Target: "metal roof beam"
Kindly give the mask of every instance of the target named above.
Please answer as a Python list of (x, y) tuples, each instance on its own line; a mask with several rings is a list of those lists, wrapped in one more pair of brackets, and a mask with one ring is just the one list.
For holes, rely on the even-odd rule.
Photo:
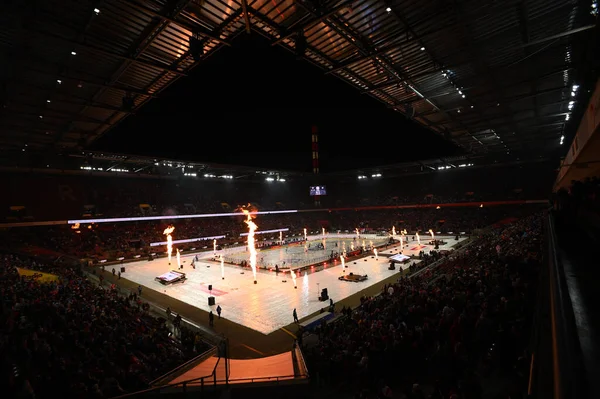
[[(236, 21), (242, 12), (241, 7), (233, 13), (220, 25), (215, 34), (219, 35), (222, 32), (233, 22)], [(190, 55), (189, 48), (182, 56), (178, 58), (171, 64), (171, 68), (177, 68), (181, 63), (187, 59)], [(160, 75), (155, 78), (151, 83), (146, 86), (146, 91), (153, 87), (156, 83), (161, 81), (170, 72), (164, 71)], [(173, 80), (159, 90), (153, 92), (155, 97), (159, 93), (177, 80), (177, 76)], [(144, 97), (141, 102), (141, 103), (137, 105), (137, 108), (141, 107), (144, 103), (150, 99), (149, 97)], [(93, 132), (92, 137), (89, 138), (88, 143), (94, 138), (98, 135), (98, 130)], [(189, 70), (199, 63), (197, 62), (187, 69)], [(218, 49), (212, 49), (211, 54), (215, 52)]]
[[(529, 85), (534, 81), (542, 80), (557, 74), (560, 74), (566, 71), (570, 70), (575, 69), (575, 66), (571, 64), (565, 64), (554, 68), (548, 71), (543, 72), (541, 75), (537, 75), (521, 79), (515, 82), (507, 82), (502, 84), (506, 88), (510, 88), (518, 86)], [(467, 91), (471, 90), (475, 87), (482, 84), (483, 80), (480, 81), (481, 77), (477, 75), (476, 80), (468, 80), (469, 86), (461, 90)], [(386, 87), (393, 86), (397, 82), (386, 82), (380, 86)], [(493, 92), (488, 90), (481, 95), (487, 95)]]
[(8, 109), (11, 110), (11, 114), (18, 114), (31, 116), (38, 117), (40, 116), (48, 118), (59, 119), (66, 119), (70, 121), (77, 119), (82, 122), (100, 124), (104, 124), (110, 126), (111, 124), (105, 121), (80, 115), (79, 114), (44, 108), (43, 111), (41, 109), (38, 113), (34, 113), (26, 111), (21, 111), (17, 109), (19, 107), (13, 107), (13, 104), (20, 105), (33, 109), (40, 108), (39, 105), (34, 105), (22, 102), (16, 102), (12, 101)]
[[(253, 14), (253, 16), (264, 24), (269, 26), (274, 29), (277, 29), (277, 24), (255, 10), (251, 7), (249, 7), (249, 11)], [(313, 53), (319, 57), (325, 60), (333, 66), (334, 63), (329, 57), (310, 45), (307, 45), (307, 50)], [(353, 79), (359, 82), (364, 86), (368, 87), (370, 83), (365, 81), (365, 80), (351, 71), (345, 71), (344, 73), (351, 77)], [(390, 100), (390, 102), (394, 102), (396, 100), (391, 96), (383, 91), (379, 93)], [(284, 48), (289, 49), (291, 48), (283, 42), (278, 43)], [(309, 62), (313, 62), (309, 57), (305, 57)]]
[[(279, 44), (285, 40), (291, 38), (295, 35), (302, 32), (307, 30), (320, 23), (324, 21), (331, 16), (337, 13), (343, 9), (355, 3), (355, 0), (350, 0), (342, 3), (327, 11), (326, 11), (316, 18), (314, 17), (300, 27), (295, 28), (292, 30), (288, 30), (281, 34), (279, 38), (275, 40), (272, 44), (272, 46)], [(307, 12), (307, 15), (312, 15)]]
[[(146, 28), (137, 41), (132, 47), (131, 56), (133, 59), (137, 59), (143, 52), (149, 48), (158, 36), (162, 33), (169, 23), (167, 19), (158, 17), (158, 20), (153, 23), (148, 24)], [(189, 4), (193, 0), (181, 0), (174, 3), (162, 11), (167, 18), (176, 18)], [(178, 70), (170, 65), (168, 70), (173, 69)], [(168, 1), (167, 4), (171, 4)]]
[[(0, 127), (7, 127), (10, 129), (35, 132), (44, 132), (44, 134), (48, 133), (48, 135), (54, 134), (53, 133), (57, 131), (51, 127), (46, 128), (46, 127), (42, 128), (30, 127), (24, 127), (20, 125), (12, 123), (7, 123), (6, 121), (2, 121), (1, 123), (0, 121)], [(73, 131), (73, 133), (78, 134), (85, 134), (88, 132), (78, 131)]]
[[(126, 93), (134, 93), (140, 95), (154, 98), (156, 96), (154, 94), (141, 90), (129, 87), (123, 87), (109, 84), (97, 81), (89, 80), (76, 77), (65, 76), (61, 75), (60, 78), (62, 80), (71, 81), (88, 85), (100, 87), (122, 91)], [(26, 68), (33, 72), (44, 75), (51, 76), (55, 79), (56, 75), (53, 73), (29, 67)]]
[[(505, 87), (498, 86), (496, 76), (484, 60), (484, 58), (480, 51), (479, 47), (476, 46), (472, 38), (473, 36), (469, 26), (469, 22), (465, 17), (465, 13), (463, 12), (463, 8), (459, 2), (455, 1), (453, 4), (455, 13), (459, 22), (458, 24), (465, 40), (474, 63), (475, 70), (480, 76), (484, 77), (484, 82), (492, 88), (492, 92), (499, 95), (502, 99)], [(484, 120), (488, 120), (483, 111), (483, 107), (478, 104), (474, 111)], [(473, 98), (466, 99), (472, 108), (475, 104)], [(505, 100), (503, 99), (501, 105), (503, 110), (508, 110)], [(496, 106), (500, 105), (500, 101), (494, 100)], [(509, 115), (508, 118), (511, 119), (513, 115)], [(489, 121), (490, 127), (493, 127)]]
[[(403, 41), (398, 43), (394, 43), (383, 47), (366, 55), (360, 56), (356, 58), (348, 60), (327, 71), (326, 74), (337, 72), (338, 70), (347, 68), (355, 64), (372, 59), (372, 58), (385, 55), (387, 52), (399, 49), (408, 44), (419, 42), (429, 35), (434, 35), (456, 25), (452, 20), (444, 25), (435, 29), (425, 32), (417, 38), (412, 31), (412, 38)], [(429, 23), (436, 14), (432, 15), (429, 15), (425, 18), (415, 23), (414, 25), (418, 25), (425, 22)], [(411, 28), (403, 22), (408, 34), (411, 33)], [(444, 11), (442, 10), (437, 13), (440, 14)], [(395, 13), (392, 8), (391, 13)], [(394, 15), (398, 18), (401, 18), (397, 15)], [(448, 67), (442, 69), (448, 69)]]
[[(53, 76), (52, 82), (56, 82), (55, 78), (59, 78), (62, 80), (69, 80), (89, 83), (90, 82), (99, 82), (94, 85), (106, 84), (105, 79), (100, 76), (93, 75), (88, 71), (77, 69), (71, 67), (67, 68), (63, 65), (40, 57), (22, 57), (18, 55), (10, 59), (15, 60), (20, 70), (31, 71), (42, 75)], [(122, 83), (125, 87), (120, 88), (122, 89), (133, 92), (137, 91), (140, 94), (145, 93), (134, 87)], [(86, 77), (84, 78), (79, 78), (75, 76), (66, 76), (67, 69), (71, 74), (75, 73)], [(116, 89), (120, 89), (118, 86), (114, 86), (114, 81), (111, 87)], [(57, 73), (55, 72), (49, 73), (48, 70), (53, 71), (60, 71)], [(32, 66), (34, 65), (43, 69), (39, 69)], [(151, 95), (150, 93), (146, 93), (147, 95)]]
[[(563, 90), (567, 88), (567, 86), (562, 86), (553, 88), (526, 94), (507, 98), (501, 100), (507, 104), (529, 98), (534, 98), (540, 95), (548, 94), (557, 91)], [(478, 104), (479, 109), (492, 108), (496, 108), (496, 104), (492, 103), (484, 104)], [(542, 104), (538, 109), (542, 107), (554, 105), (558, 105), (562, 103), (571, 101), (571, 99), (563, 100), (565, 101)], [(415, 115), (415, 117), (426, 116), (438, 113), (439, 111), (434, 110)], [(460, 108), (455, 108), (451, 109), (446, 109), (447, 112), (452, 111), (459, 109)], [(506, 117), (506, 113), (502, 113), (502, 117)], [(514, 110), (513, 112), (510, 114), (514, 114)]]
[(158, 12), (135, 1), (127, 0), (119, 0), (143, 12), (168, 22), (179, 26), (184, 29), (227, 46), (232, 46), (229, 42), (218, 37), (219, 33), (215, 32), (212, 32), (206, 28), (199, 25), (193, 25), (182, 21), (176, 20), (177, 16), (169, 16)]
[(526, 47), (535, 45), (562, 38), (568, 36), (596, 28), (597, 25), (587, 25), (550, 36), (544, 37), (544, 38), (532, 41), (528, 41), (522, 45)]
[[(390, 12), (407, 30), (412, 36), (415, 40), (423, 45), (422, 36), (417, 34), (412, 27), (404, 17), (395, 11), (393, 7), (390, 7)], [(429, 99), (423, 94), (419, 92), (414, 82), (410, 81), (410, 79), (405, 79), (412, 85), (411, 89), (425, 101), (432, 105), (434, 108), (443, 112), (439, 106)], [(455, 119), (453, 115), (449, 113), (445, 113), (450, 120), (463, 126), (468, 135), (470, 134), (469, 129), (463, 125), (460, 119)], [(427, 52), (432, 61), (434, 65), (441, 65), (441, 63), (437, 62), (431, 54), (432, 53)], [(420, 120), (426, 120), (425, 118), (421, 117)]]
[(104, 103), (96, 101), (91, 101), (83, 97), (68, 93), (64, 90), (60, 89), (57, 90), (55, 87), (49, 88), (33, 84), (30, 82), (22, 80), (11, 80), (11, 83), (18, 83), (18, 86), (30, 87), (36, 90), (55, 94), (57, 93), (62, 96), (80, 100), (80, 102), (76, 102), (59, 98), (53, 97), (52, 102), (62, 103), (77, 106), (87, 106), (95, 108), (126, 113), (128, 113), (120, 108)]
[[(328, 18), (326, 20), (325, 24), (335, 31), (337, 33), (364, 55), (374, 52), (371, 45), (365, 42), (364, 38), (358, 36), (352, 32), (350, 32), (345, 24), (338, 21), (334, 14)], [(378, 63), (383, 69), (387, 71), (388, 75), (396, 79), (400, 82), (404, 82), (404, 78), (398, 75), (402, 74), (393, 67), (389, 61), (383, 59), (383, 57), (379, 57)], [(318, 15), (319, 10), (300, 2), (296, 3), (314, 16)], [(397, 103), (397, 100), (384, 91), (380, 91), (387, 97), (392, 98), (391, 104)], [(412, 90), (419, 94), (413, 84)], [(344, 73), (352, 72), (345, 68)], [(437, 106), (426, 99), (433, 106), (437, 108)]]
[[(558, 121), (560, 122), (551, 122), (543, 124), (526, 126), (520, 126), (519, 129), (513, 132), (517, 133), (523, 130), (533, 129), (541, 127), (556, 126), (561, 126), (565, 123), (562, 121)], [(494, 127), (497, 128), (508, 126), (511, 127), (513, 124), (513, 122), (509, 122), (511, 123), (506, 123), (498, 124)], [(483, 125), (478, 127), (476, 126), (473, 127), (474, 130), (480, 130), (489, 129), (488, 125)]]
[[(439, 67), (432, 70), (426, 71), (413, 75), (405, 75), (407, 80), (414, 80), (424, 78), (434, 74), (439, 73), (448, 68)], [(360, 93), (368, 93), (375, 90), (380, 90), (388, 88), (398, 84), (398, 81), (390, 81), (376, 85)]]
[(38, 30), (33, 28), (28, 29), (45, 37), (47, 37), (64, 42), (75, 48), (86, 50), (99, 55), (111, 57), (136, 63), (144, 66), (161, 70), (165, 70), (178, 75), (185, 76), (185, 73), (174, 69), (170, 69), (169, 66), (160, 63), (149, 61), (144, 61), (133, 58), (132, 57), (105, 50), (88, 44), (83, 44), (50, 32)]
[[(367, 94), (372, 91), (379, 90), (384, 90), (399, 84), (398, 80), (389, 80), (387, 81), (373, 86), (368, 89), (361, 92), (361, 94)], [(414, 75), (409, 75), (408, 78), (409, 80), (422, 78), (443, 71), (443, 69), (435, 70), (424, 72)], [(414, 100), (417, 101), (423, 99), (421, 98)]]
[(247, 0), (241, 0), (241, 3), (243, 12), (242, 12), (245, 24), (246, 33), (250, 34), (251, 32), (251, 25), (248, 10), (248, 5)]
[[(167, 19), (159, 19), (158, 21), (149, 24), (129, 52), (131, 56), (127, 58), (123, 64), (119, 66), (115, 72), (110, 75), (109, 84), (114, 85), (127, 70), (132, 63), (136, 63), (139, 57), (154, 41), (164, 30), (168, 25)], [(168, 16), (174, 18), (178, 16), (181, 11), (188, 5), (191, 0), (178, 1), (165, 11)], [(181, 76), (186, 74), (179, 71), (177, 65), (171, 65), (166, 68), (162, 69), (163, 73), (171, 73), (173, 70), (178, 72), (176, 75)], [(95, 101), (104, 94), (106, 88), (102, 88), (95, 93), (92, 97), (92, 101)], [(57, 140), (69, 130), (69, 125), (57, 136)], [(84, 106), (80, 111), (80, 114), (86, 111), (88, 107)]]
[(126, 111), (121, 107), (117, 107), (97, 102), (86, 100), (81, 101), (83, 102), (77, 102), (53, 98), (52, 103), (66, 104), (69, 105), (81, 107), (88, 107), (100, 109), (110, 111), (115, 111), (120, 112), (126, 114), (131, 114), (131, 112)]

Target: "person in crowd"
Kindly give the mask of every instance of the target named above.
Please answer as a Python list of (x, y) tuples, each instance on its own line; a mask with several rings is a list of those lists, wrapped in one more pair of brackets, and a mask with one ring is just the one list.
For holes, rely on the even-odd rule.
[[(0, 296), (3, 300), (0, 316), (0, 322), (4, 327), (0, 332), (0, 362), (5, 370), (18, 370), (17, 379), (13, 378), (10, 387), (5, 393), (9, 397), (32, 396), (39, 398), (70, 397), (89, 397), (106, 398), (147, 388), (148, 383), (209, 348), (203, 340), (196, 340), (197, 334), (181, 326), (177, 338), (171, 334), (164, 318), (150, 316), (148, 305), (135, 299), (134, 295), (120, 296), (116, 289), (97, 285), (87, 280), (78, 268), (49, 264), (12, 255), (0, 255)], [(17, 267), (33, 269), (58, 275), (58, 281), (43, 283), (17, 273)]]
[[(307, 361), (313, 375), (356, 392), (370, 391), (382, 398), (388, 394), (385, 381), (397, 381), (396, 387), (409, 398), (426, 398), (425, 391), (436, 393), (438, 397), (481, 398), (482, 381), (496, 372), (506, 377), (504, 387), (508, 393), (523, 391), (522, 378), (516, 375), (516, 366), (527, 344), (528, 327), (535, 295), (535, 285), (543, 251), (542, 215), (536, 214), (509, 224), (503, 224), (480, 236), (465, 250), (444, 258), (442, 264), (414, 277), (403, 277), (383, 291), (384, 295), (362, 298), (360, 307), (354, 309), (342, 308), (342, 317), (330, 323), (322, 323), (317, 332), (318, 344), (304, 347)], [(422, 269), (419, 264), (408, 273)]]

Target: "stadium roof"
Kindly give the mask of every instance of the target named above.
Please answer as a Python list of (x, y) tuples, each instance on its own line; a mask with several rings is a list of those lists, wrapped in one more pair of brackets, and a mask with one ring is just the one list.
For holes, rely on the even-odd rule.
[(41, 157), (35, 156), (26, 156), (18, 158), (4, 157), (0, 159), (0, 172), (18, 173), (39, 171), (45, 174), (62, 173), (109, 176), (114, 175), (137, 177), (176, 178), (186, 177), (238, 181), (292, 181), (300, 179), (307, 179), (316, 182), (326, 182), (330, 178), (339, 181), (344, 181), (360, 179), (397, 177), (410, 175), (441, 172), (445, 173), (449, 170), (466, 170), (514, 165), (538, 164), (543, 163), (553, 167), (558, 167), (557, 161), (547, 157), (534, 157), (520, 158), (510, 157), (501, 153), (481, 155), (468, 154), (464, 155), (406, 162), (342, 171), (323, 173), (317, 176), (312, 173), (269, 168), (211, 163), (103, 152), (99, 151), (78, 151), (67, 153), (58, 153)]
[(305, 176), (306, 174), (301, 172), (276, 169), (253, 167), (246, 166), (196, 162), (192, 161), (178, 160), (101, 152), (83, 151), (66, 155), (68, 157), (76, 160), (79, 168), (83, 170), (108, 172), (113, 171), (137, 174), (153, 174), (174, 176), (186, 175), (190, 177), (222, 178), (229, 179), (242, 179), (267, 178), (279, 180)]
[(518, 1), (470, 0), (447, 2), (428, 0), (397, 1), (257, 0), (105, 0), (8, 1), (0, 13), (0, 46), (2, 53), (0, 149), (71, 150), (82, 149), (115, 126), (224, 45), (228, 47), (238, 34), (255, 32), (301, 56), (328, 74), (344, 81), (474, 153), (555, 149), (580, 94), (572, 88), (583, 83), (584, 61), (594, 49), (594, 16), (590, 15), (591, 1), (539, 0)]

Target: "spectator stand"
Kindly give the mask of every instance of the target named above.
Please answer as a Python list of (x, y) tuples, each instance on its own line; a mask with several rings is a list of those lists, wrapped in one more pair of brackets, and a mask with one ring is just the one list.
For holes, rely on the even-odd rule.
[[(365, 387), (379, 379), (391, 378), (388, 362), (393, 360), (403, 379), (432, 384), (440, 372), (446, 381), (433, 390), (450, 395), (453, 391), (477, 397), (478, 384), (486, 384), (487, 394), (511, 391), (511, 398), (528, 380), (518, 377), (529, 373), (518, 365), (523, 362), (520, 355), (514, 370), (505, 375), (490, 375), (494, 369), (500, 367), (504, 369), (517, 359), (515, 355), (521, 350), (523, 332), (527, 329), (526, 316), (531, 301), (525, 296), (537, 263), (534, 253), (540, 253), (539, 216), (524, 219), (510, 226), (499, 227), (491, 233), (474, 241), (475, 246), (468, 256), (460, 256), (435, 264), (455, 277), (448, 279), (439, 279), (440, 283), (435, 286), (421, 278), (422, 272), (395, 285), (395, 291), (389, 301), (379, 296), (365, 300), (363, 305), (338, 322), (326, 325), (323, 337), (328, 344), (317, 350), (313, 373), (319, 380), (319, 374), (330, 382), (332, 377), (350, 384)], [(407, 327), (399, 324), (388, 308), (401, 305), (397, 298), (403, 298), (418, 307), (438, 305), (438, 311), (444, 305), (444, 311), (438, 314), (441, 323), (438, 327), (432, 313), (421, 320), (426, 308), (406, 319), (406, 323), (420, 329), (405, 331)], [(455, 369), (451, 378), (448, 374), (448, 356), (453, 352), (447, 344), (457, 339), (463, 342), (462, 347), (456, 347), (461, 372)], [(464, 330), (458, 335), (446, 335), (451, 324), (460, 322), (473, 336), (468, 340)], [(391, 336), (406, 342), (407, 347), (393, 345), (393, 352), (402, 351), (403, 355), (398, 358), (387, 350)], [(433, 338), (440, 334), (436, 339), (447, 345), (430, 354), (432, 340), (422, 341), (424, 337)], [(467, 295), (467, 305), (447, 295)], [(397, 337), (397, 328), (410, 335), (406, 338)], [(453, 307), (467, 312), (458, 319)], [(388, 332), (386, 321), (393, 323), (396, 327)], [(445, 291), (451, 287), (458, 290), (455, 294)], [(352, 360), (360, 358), (362, 352), (363, 357), (357, 366)], [(419, 397), (424, 393), (414, 392), (414, 385), (412, 395)], [(479, 312), (483, 321), (476, 323)], [(498, 330), (494, 331), (494, 323), (498, 323)], [(469, 358), (471, 363), (460, 364)], [(362, 350), (354, 352), (360, 344)], [(370, 343), (374, 348), (367, 350)], [(464, 380), (456, 380), (461, 375)]]
[[(300, 339), (307, 347), (318, 343), (318, 333), (315, 335), (315, 329), (325, 324), (331, 324), (336, 322), (346, 316), (338, 312), (338, 313), (325, 311), (299, 324), (301, 328), (297, 334), (303, 336)], [(415, 278), (428, 271), (432, 271), (449, 260), (446, 258), (442, 258), (430, 264), (427, 264), (404, 277), (408, 279)], [(467, 250), (474, 241), (470, 238), (456, 246), (451, 256), (457, 256)], [(433, 279), (429, 284), (433, 284), (436, 280), (445, 277), (441, 274)], [(383, 290), (372, 297), (378, 297), (386, 293)], [(360, 304), (350, 310), (354, 311), (360, 307)], [(411, 271), (411, 268), (405, 270), (407, 273)], [(415, 266), (419, 267), (422, 263), (420, 263)]]
[[(165, 319), (170, 330), (174, 336), (181, 340), (182, 338), (182, 332), (187, 331), (200, 334), (202, 340), (211, 346), (215, 348), (223, 338), (217, 335), (212, 331), (201, 325), (197, 324), (192, 321), (179, 316), (180, 326), (178, 329), (174, 324), (174, 320), (175, 316), (167, 314), (167, 309), (153, 302), (147, 300), (143, 300), (149, 305), (149, 309), (153, 315), (159, 318)], [(84, 272), (88, 278), (94, 281), (100, 286), (110, 288), (112, 283), (105, 281), (101, 281), (98, 275), (96, 275), (86, 270)], [(115, 285), (115, 289), (123, 296), (128, 296), (136, 292), (123, 286)]]
[[(115, 290), (107, 290), (92, 283), (83, 275), (78, 267), (52, 266), (11, 255), (3, 255), (0, 259), (1, 290), (4, 298), (2, 317), (8, 328), (2, 330), (1, 348), (5, 365), (14, 365), (18, 371), (19, 381), (14, 381), (10, 388), (14, 393), (23, 392), (24, 382), (29, 396), (48, 398), (57, 396), (94, 397), (111, 397), (146, 387), (149, 381), (169, 369), (194, 357), (196, 351), (205, 351), (206, 345), (201, 341), (188, 340), (177, 343), (165, 328), (165, 323), (148, 313), (142, 303), (131, 298), (118, 296)], [(43, 284), (33, 277), (21, 276), (15, 271), (17, 267), (28, 268), (58, 275), (60, 280)]]

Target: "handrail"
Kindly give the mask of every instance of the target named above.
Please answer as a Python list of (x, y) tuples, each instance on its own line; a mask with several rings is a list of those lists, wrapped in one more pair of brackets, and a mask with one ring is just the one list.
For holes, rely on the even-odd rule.
[[(283, 380), (288, 381), (293, 380), (298, 378), (298, 376), (292, 375), (286, 375), (282, 376), (278, 376), (256, 377), (240, 378), (234, 379), (230, 379), (226, 380), (230, 383), (235, 382), (245, 381), (252, 382), (268, 381), (273, 380), (278, 381)], [(227, 381), (225, 380), (216, 380), (217, 383), (224, 383)], [(305, 377), (307, 376), (303, 376), (301, 377)]]
[(155, 384), (176, 372), (203, 358), (207, 358), (212, 354), (216, 353), (217, 349), (216, 347), (212, 347), (207, 350), (201, 354), (182, 364), (173, 369), (161, 376), (150, 382), (149, 385), (151, 386)]
[[(297, 351), (295, 355), (298, 361), (302, 367), (302, 374), (299, 376), (305, 376), (303, 377), (309, 378), (309, 374), (308, 369), (302, 350), (301, 350), (300, 346), (295, 343), (294, 348), (294, 352)], [(299, 354), (299, 358), (298, 360), (298, 356)]]
[(571, 300), (569, 294), (563, 267), (557, 255), (557, 242), (553, 216), (548, 216), (548, 224), (549, 256), (548, 260), (550, 293), (550, 310), (552, 345), (553, 371), (553, 399), (585, 398), (586, 386), (584, 373), (579, 372), (582, 367), (578, 367), (581, 360), (576, 358), (581, 351), (578, 338)]
[(216, 375), (216, 371), (221, 359), (219, 356), (211, 374), (206, 375), (201, 377), (197, 377), (187, 380), (171, 384), (164, 385), (125, 394), (112, 399), (121, 399), (137, 397), (139, 395), (143, 395), (152, 392), (159, 392), (166, 389), (175, 388), (181, 386), (185, 390), (189, 384), (199, 383), (204, 388), (204, 380), (213, 377), (213, 384), (215, 385), (222, 380), (217, 380)]
[[(528, 397), (541, 397), (548, 396), (552, 389), (542, 385), (548, 380), (542, 377), (549, 374), (552, 367), (550, 349), (545, 340), (549, 335), (551, 325), (550, 321), (549, 290), (549, 268), (543, 266), (539, 271), (534, 311), (531, 324), (531, 332), (529, 340), (529, 350), (530, 356), (529, 375), (527, 389), (527, 393)], [(548, 223), (544, 223), (544, 229), (546, 236), (545, 243), (546, 245), (543, 258), (542, 265), (547, 266), (548, 262), (549, 247), (548, 230), (549, 232)], [(541, 358), (535, 358), (538, 353)]]
[(204, 386), (204, 379), (208, 378), (212, 376), (212, 374), (209, 375), (195, 378), (196, 379), (189, 380), (167, 385), (150, 388), (143, 390), (138, 391), (129, 393), (111, 398), (114, 399), (121, 399), (137, 397), (137, 396), (142, 395), (153, 392), (157, 392), (158, 393), (163, 390), (180, 386), (185, 390), (188, 384), (192, 382), (200, 381), (201, 385)]

